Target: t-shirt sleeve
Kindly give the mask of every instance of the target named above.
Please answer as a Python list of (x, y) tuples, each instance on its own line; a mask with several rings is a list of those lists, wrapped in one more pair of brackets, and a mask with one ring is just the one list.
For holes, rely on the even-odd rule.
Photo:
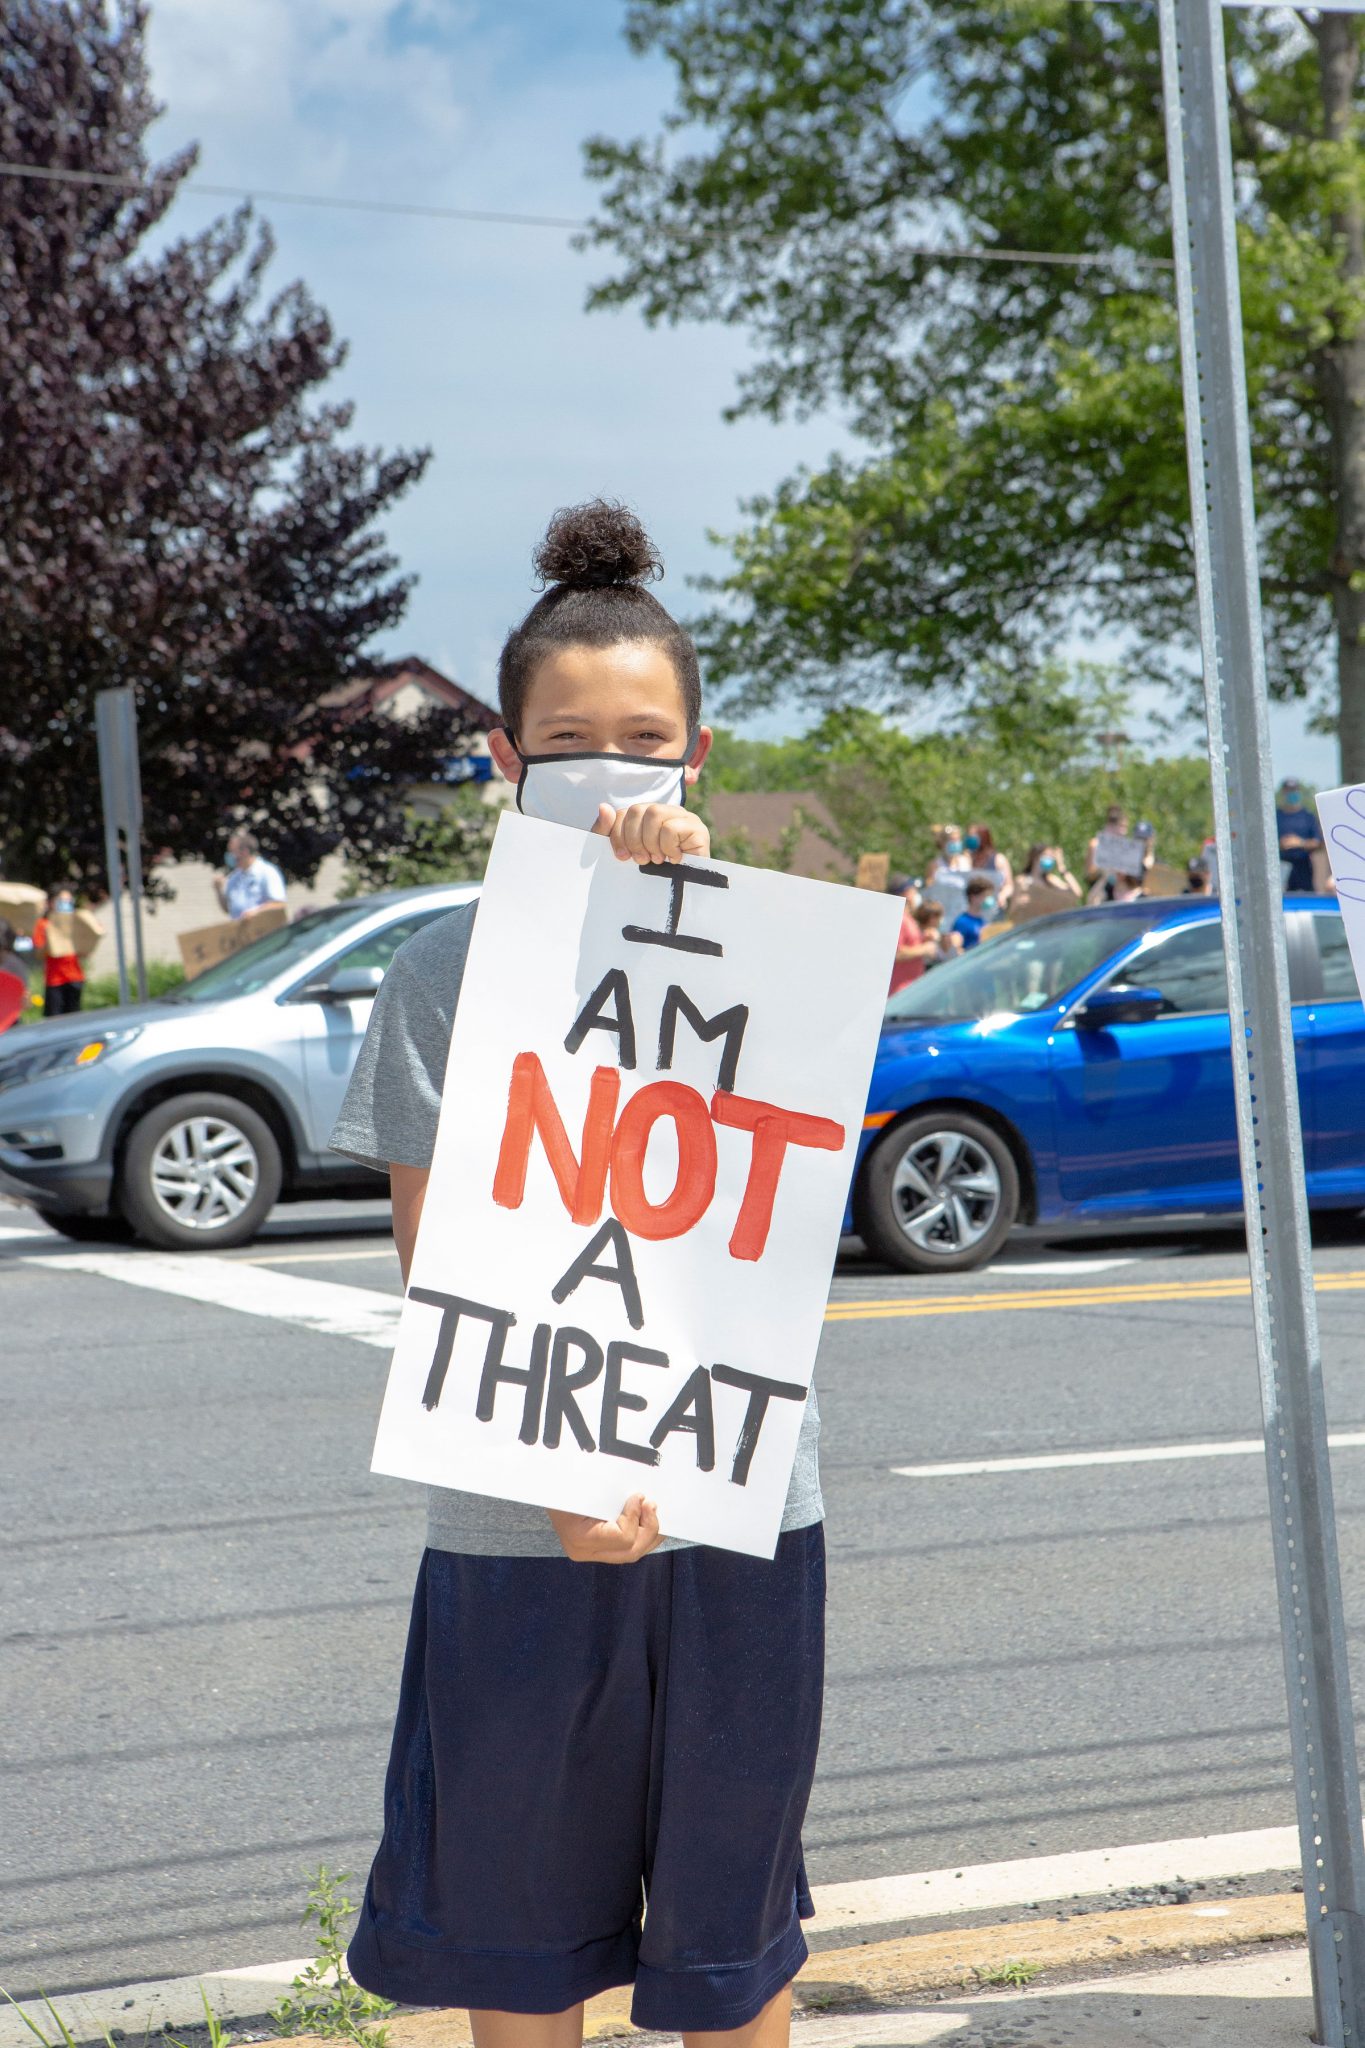
[(376, 997), (368, 1029), (330, 1140), (331, 1148), (383, 1173), (391, 1163), (423, 1167), (431, 1163), (453, 1018), (455, 987), (434, 985), (404, 947), (395, 956)]
[(286, 889), (283, 875), (279, 868), (272, 864), (266, 862), (265, 866), (263, 902), (286, 902)]

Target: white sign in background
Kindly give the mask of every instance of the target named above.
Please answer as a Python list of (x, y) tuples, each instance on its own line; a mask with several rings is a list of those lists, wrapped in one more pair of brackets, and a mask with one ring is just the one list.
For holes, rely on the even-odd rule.
[(1350, 786), (1317, 793), (1316, 801), (1324, 845), (1336, 884), (1356, 980), (1365, 996), (1365, 786)]
[(657, 1499), (664, 1533), (768, 1557), (774, 1550), (820, 1332), (903, 906), (892, 897), (711, 861), (660, 872), (619, 861), (606, 840), (505, 813), (493, 845), (457, 1009), (433, 1164), (372, 1465), (380, 1473), (613, 1519), (633, 1491)]
[(1137, 876), (1142, 875), (1150, 846), (1145, 839), (1102, 830), (1096, 837), (1094, 863), (1097, 872)]

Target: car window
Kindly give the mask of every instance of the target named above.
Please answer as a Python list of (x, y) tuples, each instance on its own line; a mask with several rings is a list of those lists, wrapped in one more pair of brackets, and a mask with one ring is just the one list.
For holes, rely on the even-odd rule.
[(451, 906), (443, 905), (415, 912), (366, 935), (331, 964), (329, 975), (345, 970), (377, 967), (386, 971), (397, 948), (418, 931), (438, 918), (448, 914)]
[(1322, 1001), (1361, 1001), (1361, 992), (1356, 979), (1349, 951), (1344, 921), (1339, 913), (1313, 914), (1311, 921), (1316, 932), (1322, 975)]
[(1227, 983), (1221, 921), (1210, 920), (1159, 936), (1127, 963), (1120, 979), (1134, 986), (1157, 988), (1166, 997), (1165, 1014), (1197, 1014), (1228, 1009)]
[(369, 915), (369, 906), (362, 900), (306, 913), (175, 988), (161, 1000), (175, 1003), (217, 1001), (252, 994), (297, 965), (351, 924)]
[[(1142, 927), (1135, 919), (1067, 912), (1002, 935), (930, 970), (891, 997), (885, 1012), (887, 1023), (914, 1022), (920, 1019), (977, 1019), (1000, 1014), (1029, 1014), (1052, 1004), (1103, 964), (1116, 950), (1130, 943)], [(1150, 914), (1153, 920), (1162, 915), (1165, 906), (1154, 902)]]

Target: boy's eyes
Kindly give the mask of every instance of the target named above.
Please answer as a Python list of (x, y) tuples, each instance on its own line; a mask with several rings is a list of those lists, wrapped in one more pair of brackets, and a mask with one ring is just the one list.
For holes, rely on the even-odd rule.
[[(664, 744), (670, 735), (649, 728), (630, 735), (629, 744), (631, 749), (641, 750), (650, 746)], [(577, 744), (586, 748), (587, 737), (581, 730), (566, 728), (555, 731), (548, 736), (550, 744)]]

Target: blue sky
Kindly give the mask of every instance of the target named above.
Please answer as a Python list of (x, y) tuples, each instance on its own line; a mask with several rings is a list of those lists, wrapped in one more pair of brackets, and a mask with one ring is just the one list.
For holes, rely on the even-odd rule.
[[(388, 653), (419, 652), (481, 695), (491, 695), (500, 640), (532, 598), (529, 552), (554, 507), (602, 492), (634, 503), (659, 543), (669, 572), (659, 595), (683, 612), (695, 604), (684, 578), (724, 562), (705, 534), (739, 526), (738, 501), (770, 487), (799, 463), (818, 464), (843, 438), (838, 420), (726, 425), (721, 416), (748, 351), (740, 333), (708, 327), (649, 330), (633, 311), (587, 315), (583, 299), (605, 258), (573, 251), (566, 233), (532, 228), (436, 222), (272, 204), (261, 207), (279, 242), (272, 282), (303, 278), (329, 311), (351, 354), (334, 387), (357, 402), (357, 433), (378, 445), (431, 445), (428, 475), (387, 521), (391, 545), (420, 582)], [(652, 133), (671, 96), (667, 67), (631, 56), (621, 36), (621, 0), (264, 0), (154, 0), (149, 44), (154, 84), (167, 109), (152, 138), (162, 153), (197, 140), (203, 180), (325, 195), (584, 216), (593, 206), (579, 151), (586, 135)], [(1280, 766), (1334, 781), (1333, 748), (1303, 736), (1299, 713), (1273, 714)], [(225, 203), (183, 194), (171, 225), (197, 228)], [(789, 729), (791, 716), (764, 721), (764, 729)]]

